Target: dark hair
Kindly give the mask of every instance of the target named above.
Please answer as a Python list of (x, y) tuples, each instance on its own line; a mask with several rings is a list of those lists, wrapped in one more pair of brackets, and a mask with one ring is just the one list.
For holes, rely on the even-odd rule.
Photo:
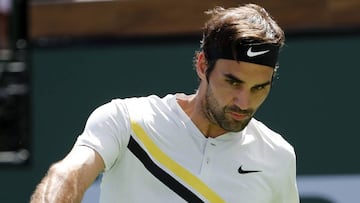
[[(232, 8), (215, 7), (214, 9), (204, 12), (212, 17), (205, 23), (203, 30), (203, 36), (200, 44), (200, 48), (204, 53), (208, 68), (206, 74), (207, 80), (210, 74), (213, 70), (217, 59), (213, 60), (209, 60), (209, 48), (214, 48), (219, 51), (224, 47), (229, 46), (237, 41), (254, 41), (258, 43), (272, 43), (277, 44), (281, 47), (283, 46), (285, 39), (284, 32), (265, 9), (255, 4), (246, 4), (241, 6)], [(194, 58), (196, 62), (198, 53), (197, 51)]]

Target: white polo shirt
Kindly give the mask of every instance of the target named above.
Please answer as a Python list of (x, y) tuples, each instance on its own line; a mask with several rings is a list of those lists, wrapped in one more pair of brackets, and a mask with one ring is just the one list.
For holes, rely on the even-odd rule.
[(94, 149), (100, 154), (106, 164), (101, 185), (100, 202), (105, 203), (114, 203), (118, 202), (135, 203), (152, 202), (161, 203), (208, 202), (219, 203), (223, 202), (236, 203), (299, 203), (299, 198), (296, 183), (296, 162), (293, 147), (278, 134), (272, 131), (260, 122), (253, 118), (245, 129), (238, 133), (227, 133), (215, 138), (207, 138), (203, 135), (177, 103), (175, 95), (168, 95), (162, 99), (154, 95), (146, 97), (123, 99), (117, 99), (98, 108), (90, 116), (83, 132), (78, 138), (76, 145), (84, 145)]

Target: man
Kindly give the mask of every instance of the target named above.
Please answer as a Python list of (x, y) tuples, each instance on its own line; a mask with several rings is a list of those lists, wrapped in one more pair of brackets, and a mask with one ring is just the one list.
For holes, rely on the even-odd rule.
[(131, 203), (142, 202), (208, 202), (219, 203), (223, 202), (236, 203), (299, 203), (296, 182), (296, 166), (294, 149), (280, 135), (274, 132), (253, 117), (256, 111), (268, 96), (277, 67), (277, 56), (284, 42), (284, 32), (262, 7), (252, 4), (247, 4), (239, 7), (226, 9), (219, 7), (207, 12), (212, 16), (205, 25), (200, 51), (196, 53), (194, 62), (197, 75), (200, 80), (199, 88), (194, 95), (171, 94), (161, 98), (154, 95), (146, 97), (136, 98), (116, 99), (96, 109), (89, 118), (83, 132), (78, 138), (71, 152), (61, 161), (53, 165), (32, 196), (32, 202), (80, 202), (85, 191), (97, 176), (102, 172), (100, 203), (125, 202)]

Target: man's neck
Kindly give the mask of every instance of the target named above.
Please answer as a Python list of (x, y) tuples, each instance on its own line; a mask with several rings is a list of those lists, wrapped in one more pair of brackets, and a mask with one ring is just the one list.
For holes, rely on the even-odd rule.
[(183, 110), (197, 127), (202, 133), (205, 137), (209, 137), (214, 138), (226, 133), (226, 131), (218, 126), (218, 125), (210, 121), (204, 114), (201, 110), (201, 102), (199, 99), (199, 95), (195, 94), (191, 95), (179, 94), (175, 96), (177, 96), (177, 101), (180, 106)]

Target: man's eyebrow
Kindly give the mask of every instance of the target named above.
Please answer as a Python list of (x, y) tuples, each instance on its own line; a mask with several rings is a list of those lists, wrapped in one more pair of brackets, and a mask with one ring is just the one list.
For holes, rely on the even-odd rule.
[(245, 82), (240, 79), (229, 73), (227, 73), (223, 75), (225, 76), (225, 77), (235, 82), (242, 83), (243, 83)]
[[(244, 81), (229, 73), (224, 74), (225, 77), (235, 82), (242, 83), (244, 83)], [(266, 81), (266, 82), (259, 84), (255, 85), (255, 87), (257, 87), (266, 86), (271, 84), (271, 81)]]
[(267, 82), (260, 84), (254, 86), (256, 87), (264, 87), (271, 84), (271, 81), (267, 81)]

